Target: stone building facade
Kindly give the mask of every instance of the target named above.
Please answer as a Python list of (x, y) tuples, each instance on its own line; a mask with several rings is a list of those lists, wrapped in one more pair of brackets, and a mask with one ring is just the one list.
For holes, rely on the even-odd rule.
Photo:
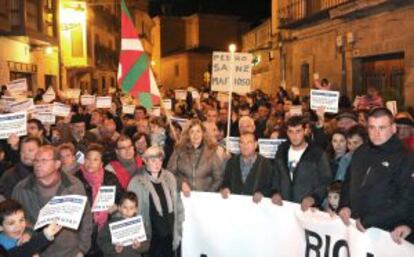
[[(414, 2), (409, 0), (288, 0), (273, 0), (270, 35), (271, 41), (271, 55), (274, 61), (269, 62), (266, 80), (271, 81), (268, 91), (273, 94), (277, 91), (278, 86), (295, 87), (300, 88), (303, 94), (307, 94), (313, 82), (314, 73), (318, 73), (321, 78), (328, 78), (332, 83), (335, 89), (351, 97), (360, 94), (364, 94), (368, 85), (373, 85), (379, 88), (386, 99), (397, 99), (400, 106), (414, 106), (414, 19), (410, 18), (414, 16)], [(255, 81), (257, 76), (262, 76), (263, 73), (253, 74)], [(257, 50), (261, 46), (257, 45), (252, 48)], [(247, 51), (253, 51), (251, 46)]]

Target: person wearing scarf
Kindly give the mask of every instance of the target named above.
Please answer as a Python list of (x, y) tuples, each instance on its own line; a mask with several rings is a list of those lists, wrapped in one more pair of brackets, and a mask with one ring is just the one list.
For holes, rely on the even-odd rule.
[(89, 202), (92, 208), (101, 186), (116, 186), (115, 201), (115, 205), (107, 211), (93, 212), (94, 230), (93, 228), (91, 248), (86, 256), (101, 256), (99, 248), (96, 241), (98, 232), (108, 221), (109, 214), (116, 210), (117, 206), (116, 205), (119, 201), (123, 193), (123, 190), (116, 176), (112, 173), (104, 170), (102, 158), (103, 152), (103, 146), (96, 144), (91, 144), (87, 149), (85, 153), (85, 163), (81, 166), (79, 171), (74, 174), (83, 183)]
[(152, 146), (146, 150), (143, 156), (145, 165), (144, 172), (139, 173), (132, 178), (128, 186), (128, 191), (132, 191), (137, 195), (140, 205), (139, 211), (144, 220), (144, 224), (148, 239), (151, 240), (149, 253), (149, 257), (171, 257), (175, 256), (175, 251), (177, 250), (181, 240), (182, 223), (184, 219), (184, 211), (180, 196), (177, 186), (177, 182), (173, 174), (167, 170), (162, 169), (164, 154), (163, 150), (158, 146)]

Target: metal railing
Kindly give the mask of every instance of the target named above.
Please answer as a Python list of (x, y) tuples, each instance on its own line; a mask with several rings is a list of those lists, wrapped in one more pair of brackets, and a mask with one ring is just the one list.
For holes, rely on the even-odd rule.
[(279, 17), (282, 25), (287, 25), (304, 19), (309, 17), (316, 16), (330, 9), (343, 4), (356, 1), (357, 0), (290, 0), (286, 5), (281, 7), (279, 11)]

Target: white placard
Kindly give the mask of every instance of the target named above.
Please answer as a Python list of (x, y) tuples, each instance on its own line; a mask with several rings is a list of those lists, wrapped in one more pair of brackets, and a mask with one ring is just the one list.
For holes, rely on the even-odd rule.
[(25, 112), (17, 112), (19, 113), (5, 114), (0, 114), (0, 139), (7, 139), (10, 135), (15, 134), (18, 136), (23, 136), (27, 135), (27, 113)]
[(285, 139), (260, 139), (258, 140), (259, 148), (259, 153), (263, 156), (270, 159), (274, 159), (279, 146), (281, 144), (287, 140)]
[(234, 53), (234, 61), (232, 65), (231, 53), (227, 52), (213, 52), (212, 61), (213, 59), (212, 74), (211, 87), (212, 91), (229, 92), (231, 83), (230, 81), (231, 69), (233, 66), (233, 92), (241, 94), (245, 94), (251, 91), (250, 87), (251, 85), (252, 58), (252, 54), (246, 53)]
[(199, 99), (200, 97), (200, 95), (198, 91), (194, 90), (192, 92), (191, 90), (192, 98), (195, 99)]
[(7, 88), (11, 95), (19, 99), (26, 98), (28, 89), (27, 79), (25, 78), (20, 79), (14, 80), (8, 83)]
[(163, 99), (163, 107), (167, 110), (172, 110), (172, 100), (170, 99)]
[(78, 151), (75, 156), (76, 160), (76, 162), (80, 164), (84, 164), (85, 159), (85, 155), (80, 151)]
[(71, 99), (79, 99), (79, 98), (81, 91), (79, 88), (68, 88), (65, 92), (65, 94), (66, 98)]
[(175, 99), (178, 100), (186, 100), (187, 95), (187, 91), (185, 90), (180, 89), (176, 89), (175, 92)]
[(240, 138), (238, 137), (229, 137), (229, 142), (228, 147), (229, 147), (228, 151), (233, 154), (239, 154), (240, 152)]
[(38, 113), (51, 112), (53, 111), (53, 104), (42, 104), (40, 105), (34, 105), (34, 113)]
[(181, 127), (183, 129), (185, 128), (189, 120), (184, 118), (175, 117), (171, 117), (171, 121), (174, 121), (178, 123)]
[(394, 99), (394, 101), (387, 101), (386, 104), (386, 108), (389, 109), (394, 116), (398, 113), (397, 103)]
[(72, 229), (77, 230), (81, 221), (84, 211), (87, 200), (87, 196), (75, 195), (66, 195), (64, 196), (56, 196), (51, 199), (40, 211), (34, 228), (36, 230), (44, 226), (52, 223), (56, 221), (60, 225)]
[(333, 113), (337, 113), (338, 111), (339, 97), (340, 93), (337, 91), (322, 90), (318, 90), (312, 89), (311, 92), (310, 97), (310, 101), (311, 109), (314, 110), (318, 109), (319, 107), (323, 107), (325, 108), (325, 112)]
[(103, 96), (99, 97), (96, 97), (96, 107), (99, 108), (111, 108), (112, 101), (112, 97), (108, 96)]
[(209, 97), (209, 93), (204, 93), (202, 94), (203, 98), (204, 99), (208, 99)]
[(135, 112), (135, 105), (123, 105), (122, 108), (122, 113), (127, 114), (134, 114)]
[(33, 118), (37, 119), (43, 124), (51, 124), (51, 125), (56, 123), (56, 116), (51, 112), (34, 112), (32, 115)]
[(63, 104), (63, 103), (58, 102), (54, 102), (53, 105), (52, 113), (56, 116), (66, 117), (70, 115), (71, 110), (71, 106)]
[(55, 90), (54, 92), (53, 87), (49, 87), (45, 93), (44, 93), (42, 97), (44, 102), (49, 103), (53, 101), (53, 99), (54, 101), (56, 97)]
[(88, 106), (86, 105), (91, 105), (95, 104), (96, 97), (94, 96), (96, 95), (81, 95), (80, 98), (81, 105)]
[(301, 116), (302, 114), (302, 106), (300, 105), (292, 105), (290, 108), (289, 113), (290, 117), (295, 116)]
[(117, 245), (128, 246), (133, 244), (133, 241), (138, 240), (139, 242), (143, 242), (147, 239), (144, 226), (143, 220), (141, 216), (137, 216), (132, 218), (126, 219), (116, 222), (110, 223), (109, 225), (111, 236), (112, 244)]
[(259, 204), (254, 203), (251, 196), (232, 195), (227, 199), (223, 199), (219, 193), (192, 192), (190, 197), (182, 197), (185, 211), (183, 229), (182, 257), (203, 256), (236, 257), (317, 257), (404, 257), (413, 256), (414, 250), (414, 245), (405, 241), (400, 245), (392, 241), (390, 233), (376, 228), (370, 228), (363, 232), (358, 231), (353, 220), (349, 226), (345, 226), (338, 216), (331, 217), (328, 213), (308, 211), (302, 212), (299, 204), (284, 201), (282, 207), (272, 204), (270, 198), (263, 198)]
[(161, 114), (161, 108), (159, 107), (152, 107), (151, 113), (154, 117), (155, 116), (159, 117)]
[(95, 200), (92, 208), (92, 212), (95, 212), (106, 211), (115, 204), (115, 202), (116, 186), (101, 186)]
[(22, 101), (11, 103), (9, 103), (9, 111), (13, 113), (18, 112), (25, 111), (30, 112), (33, 110), (34, 106), (33, 98), (29, 98), (27, 99)]

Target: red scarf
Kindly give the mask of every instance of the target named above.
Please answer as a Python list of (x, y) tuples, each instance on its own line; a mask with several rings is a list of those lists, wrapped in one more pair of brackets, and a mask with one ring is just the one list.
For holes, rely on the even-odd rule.
[[(104, 177), (104, 169), (101, 167), (98, 171), (93, 173), (86, 171), (86, 170), (82, 164), (81, 169), (82, 173), (84, 177), (92, 189), (92, 196), (93, 202), (94, 202), (99, 191), (99, 189), (103, 183)], [(106, 223), (108, 219), (108, 212), (106, 211), (103, 211), (99, 212), (93, 212), (94, 221), (97, 225), (99, 229), (100, 228), (103, 227)]]
[[(110, 163), (113, 168), (114, 168), (116, 175), (117, 178), (122, 188), (126, 190), (128, 186), (131, 176), (129, 173), (122, 165), (119, 161), (111, 161)], [(142, 160), (138, 155), (135, 159), (137, 168), (141, 167), (143, 165), (143, 161)]]

